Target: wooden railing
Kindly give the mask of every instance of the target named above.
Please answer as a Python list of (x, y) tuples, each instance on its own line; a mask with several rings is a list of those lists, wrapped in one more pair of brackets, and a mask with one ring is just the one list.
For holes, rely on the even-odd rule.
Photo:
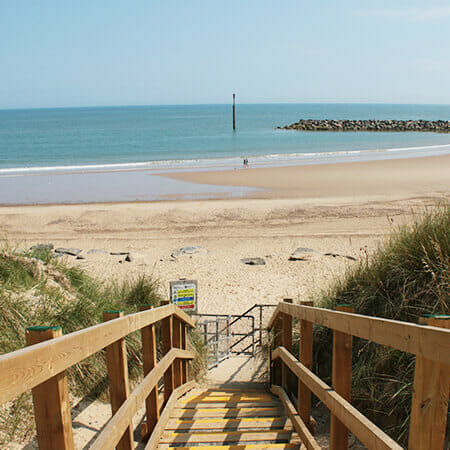
[[(436, 316), (422, 319), (420, 325), (354, 314), (349, 306), (338, 307), (336, 311), (313, 307), (307, 301), (298, 306), (284, 301), (279, 304), (267, 326), (274, 334), (272, 353), (271, 383), (292, 395), (292, 373), (298, 378), (297, 407), (297, 419), (310, 430), (312, 429), (311, 406), (311, 393), (315, 394), (331, 411), (330, 449), (348, 449), (348, 431), (352, 432), (368, 449), (402, 449), (398, 444), (350, 404), (352, 361), (352, 341), (354, 336), (416, 355), (408, 449), (444, 449), (450, 382), (450, 316)], [(333, 329), (332, 388), (325, 383), (312, 372), (313, 342), (313, 323)], [(300, 342), (298, 361), (292, 354), (292, 337), (293, 317), (299, 321)], [(312, 449), (318, 446), (308, 433), (300, 433), (307, 448)]]
[[(159, 380), (164, 379), (164, 407), (172, 404), (176, 395), (181, 395), (193, 386), (193, 382), (188, 382), (188, 362), (195, 355), (186, 350), (187, 340), (187, 328), (196, 326), (190, 317), (173, 304), (167, 304), (158, 308), (142, 307), (140, 312), (125, 316), (119, 311), (104, 312), (104, 323), (63, 336), (60, 327), (32, 327), (27, 329), (27, 348), (0, 356), (0, 405), (31, 389), (32, 391), (38, 443), (40, 449), (73, 449), (74, 445), (67, 378), (64, 371), (95, 353), (105, 349), (108, 374), (112, 416), (91, 447), (96, 449), (107, 448), (130, 449), (134, 447), (132, 417), (145, 402), (147, 421), (141, 429), (144, 439), (151, 439), (157, 430), (161, 409), (158, 387)], [(139, 330), (142, 334), (143, 360), (143, 380), (130, 395), (125, 340), (126, 335)], [(161, 328), (161, 348), (163, 357), (157, 362), (155, 325), (160, 322)]]

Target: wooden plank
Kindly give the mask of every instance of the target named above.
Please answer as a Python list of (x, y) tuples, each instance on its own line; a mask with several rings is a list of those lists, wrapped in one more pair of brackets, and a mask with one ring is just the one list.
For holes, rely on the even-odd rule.
[(190, 409), (200, 408), (200, 407), (205, 409), (210, 408), (233, 408), (248, 407), (246, 408), (255, 407), (278, 407), (279, 403), (275, 401), (259, 402), (248, 401), (246, 402), (209, 402), (205, 403), (201, 402), (196, 402), (186, 403), (182, 406), (187, 409), (192, 408)]
[[(173, 348), (182, 348), (182, 330), (181, 328), (182, 324), (180, 320), (175, 316), (172, 321), (173, 327)], [(182, 360), (175, 360), (173, 364), (173, 373), (174, 381), (173, 379), (174, 388), (176, 388), (182, 384)]]
[(265, 408), (251, 407), (249, 408), (246, 407), (242, 408), (200, 408), (192, 409), (174, 408), (171, 417), (174, 418), (191, 419), (198, 418), (249, 418), (254, 417), (258, 418), (269, 417), (278, 417), (284, 414), (284, 410), (280, 407), (269, 407)]
[[(447, 422), (449, 392), (450, 386), (450, 367), (429, 360), (421, 356), (416, 356), (412, 404), (410, 421), (409, 444), (409, 448), (413, 450), (438, 449), (444, 448)], [(426, 323), (445, 328), (450, 327), (450, 317), (445, 315), (442, 319), (432, 318), (423, 318), (422, 320)]]
[[(128, 374), (127, 353), (125, 339), (122, 338), (106, 347), (106, 356), (109, 384), (110, 401), (113, 416), (118, 411), (120, 407), (127, 399), (129, 395), (129, 383)], [(117, 450), (132, 450), (134, 445), (132, 423), (130, 419), (129, 423), (117, 445)], [(103, 321), (113, 320), (123, 316), (123, 311), (108, 311), (103, 313)]]
[(164, 432), (161, 438), (161, 443), (178, 444), (186, 444), (201, 443), (238, 444), (248, 442), (259, 442), (264, 443), (264, 441), (282, 441), (299, 440), (298, 435), (292, 431), (273, 431), (269, 430), (261, 431), (253, 433), (249, 432), (232, 431), (226, 432), (199, 432), (191, 433), (187, 432), (179, 433), (168, 431), (169, 432)]
[[(141, 329), (142, 337), (143, 361), (143, 371), (144, 377), (156, 367), (157, 363), (156, 341), (155, 330), (155, 325), (153, 324)], [(159, 400), (157, 388), (156, 384), (146, 399), (146, 425), (141, 427), (141, 440), (147, 440), (154, 428), (154, 427), (159, 419), (160, 411)], [(152, 306), (141, 306), (141, 311), (152, 309)]]
[[(163, 433), (166, 425), (170, 417), (171, 412), (180, 397), (190, 390), (195, 386), (195, 381), (193, 380), (175, 389), (171, 394), (166, 404), (158, 422), (153, 431), (148, 442), (145, 447), (145, 449), (156, 449)], [(180, 350), (175, 349), (170, 351), (180, 351)]]
[(440, 328), (366, 316), (329, 310), (321, 308), (293, 305), (281, 302), (277, 307), (269, 323), (269, 328), (273, 327), (274, 322), (279, 313), (287, 313), (296, 318), (301, 319), (374, 342), (401, 350), (412, 354), (419, 355), (443, 364), (450, 365), (450, 330)]
[[(194, 355), (190, 352), (178, 349), (173, 349), (161, 359), (157, 365), (143, 380), (134, 390), (112, 418), (107, 423), (91, 447), (91, 450), (98, 450), (106, 448), (114, 448), (133, 417), (139, 409), (151, 391), (162, 377), (164, 373), (171, 364), (175, 358), (193, 358)], [(194, 382), (181, 386), (180, 390), (185, 387), (190, 389), (194, 386)]]
[[(274, 324), (274, 337), (273, 348), (275, 349), (281, 345), (282, 345), (282, 330), (283, 322), (281, 314)], [(273, 363), (272, 379), (272, 383), (278, 385), (282, 385), (282, 362), (279, 360), (275, 360)]]
[(188, 398), (181, 401), (180, 403), (191, 403), (195, 402), (200, 404), (201, 403), (227, 402), (229, 401), (234, 403), (241, 402), (252, 402), (263, 401), (261, 402), (273, 401), (273, 396), (269, 394), (248, 395), (244, 393), (235, 393), (230, 395), (224, 394), (213, 395), (208, 393), (204, 393), (206, 394), (192, 396)]
[(365, 445), (369, 448), (384, 449), (395, 449), (399, 450), (403, 447), (400, 446), (348, 402), (344, 399), (318, 377), (299, 362), (289, 353), (284, 348), (280, 347), (273, 354), (273, 358), (281, 358), (315, 395), (327, 406), (331, 413), (336, 415), (341, 422)]
[[(300, 334), (299, 357), (301, 363), (310, 370), (312, 370), (313, 358), (313, 324), (310, 322), (302, 319), (299, 320)], [(311, 415), (311, 392), (299, 378), (298, 383), (298, 397), (297, 410), (302, 420), (307, 426), (312, 433), (312, 424), (310, 419)], [(305, 306), (313, 306), (313, 301), (302, 301), (301, 304)]]
[(170, 315), (174, 314), (191, 326), (195, 325), (191, 318), (174, 305), (168, 305), (151, 310), (128, 315), (119, 319), (97, 325), (19, 350), (0, 356), (0, 405), (45, 381), (129, 334), (146, 326), (153, 324)]
[[(72, 425), (70, 410), (70, 403), (67, 379), (65, 372), (62, 372), (39, 385), (35, 387), (32, 391), (37, 437), (39, 448), (44, 450), (63, 449), (74, 449), (74, 445)], [(26, 341), (27, 345), (33, 345), (37, 343), (49, 340), (62, 336), (62, 329), (59, 327), (31, 327), (26, 329)]]
[[(181, 348), (183, 349), (187, 349), (188, 335), (188, 328), (186, 324), (182, 322), (181, 324), (182, 330), (182, 343)], [(187, 382), (188, 380), (188, 373), (189, 361), (187, 360), (183, 360), (182, 363), (182, 382), (183, 384)]]
[[(254, 445), (250, 444), (238, 445), (223, 445), (205, 446), (185, 447), (181, 447), (185, 450), (251, 450), (284, 449), (300, 449), (300, 444), (275, 444), (271, 443), (267, 444), (261, 443)], [(163, 444), (157, 447), (160, 449), (180, 449), (180, 447), (172, 447), (168, 444)]]
[[(162, 320), (161, 325), (162, 356), (166, 354), (172, 349), (173, 345), (173, 317), (169, 316)], [(166, 403), (170, 397), (174, 389), (173, 365), (171, 364), (168, 368), (164, 374), (164, 402)]]
[(292, 404), (285, 391), (281, 387), (277, 386), (273, 386), (270, 391), (279, 396), (284, 406), (286, 411), (302, 441), (308, 450), (321, 450), (321, 447), (314, 438), (306, 425)]
[[(290, 352), (292, 352), (292, 317), (287, 314), (282, 314), (281, 318), (282, 322), (282, 326), (281, 345), (286, 348)], [(293, 379), (292, 375), (289, 370), (285, 365), (282, 365), (282, 384), (283, 388), (288, 392), (292, 392)], [(284, 302), (292, 304), (294, 300), (287, 298), (282, 300)]]
[(265, 418), (237, 418), (233, 419), (227, 418), (208, 418), (191, 420), (181, 419), (170, 419), (165, 428), (166, 431), (172, 430), (173, 431), (189, 430), (196, 431), (202, 430), (227, 431), (244, 431), (264, 429), (293, 430), (292, 422), (285, 417), (267, 417)]
[[(207, 391), (205, 392), (216, 393), (231, 393), (242, 392), (242, 388), (227, 388), (217, 387), (213, 387), (205, 390)], [(252, 389), (246, 389), (245, 392), (248, 393), (265, 393), (267, 392), (265, 388), (254, 388)]]
[[(334, 330), (333, 335), (332, 373), (332, 385), (334, 390), (344, 399), (350, 402), (351, 396), (352, 360), (352, 350), (353, 336)], [(348, 448), (348, 430), (342, 422), (333, 414), (331, 414), (330, 431), (330, 450), (340, 450)], [(341, 305), (336, 307), (338, 311), (353, 313), (353, 308), (349, 305)]]

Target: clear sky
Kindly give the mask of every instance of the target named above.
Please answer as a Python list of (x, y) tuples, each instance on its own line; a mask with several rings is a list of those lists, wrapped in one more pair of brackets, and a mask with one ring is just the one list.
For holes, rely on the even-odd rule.
[(399, 103), (450, 103), (450, 0), (391, 0), (387, 1), (321, 0), (314, 2), (297, 0), (0, 0), (0, 108), (109, 105), (228, 103), (235, 91), (240, 103), (273, 102), (376, 102)]

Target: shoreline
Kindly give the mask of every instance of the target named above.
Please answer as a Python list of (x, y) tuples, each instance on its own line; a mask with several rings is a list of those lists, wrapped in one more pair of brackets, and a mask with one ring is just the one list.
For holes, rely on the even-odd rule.
[(232, 169), (187, 170), (163, 171), (133, 170), (127, 171), (18, 175), (0, 176), (0, 206), (66, 205), (163, 202), (249, 198), (296, 198), (310, 199), (327, 197), (334, 199), (365, 195), (377, 199), (414, 196), (447, 194), (450, 190), (449, 176), (450, 168), (450, 154), (422, 157), (396, 158), (397, 154), (391, 158), (372, 161), (351, 161), (327, 163), (260, 167), (253, 167), (251, 159), (249, 168), (236, 167)]
[[(242, 163), (242, 157), (230, 156), (226, 157), (195, 159), (165, 160), (144, 161), (125, 163), (114, 163), (54, 166), (18, 167), (12, 167), (0, 168), (0, 177), (60, 175), (69, 174), (104, 173), (133, 172), (148, 171), (154, 173), (162, 173), (179, 171), (227, 170), (240, 167)], [(355, 160), (362, 162), (376, 160), (380, 160), (417, 158), (450, 154), (450, 143), (437, 144), (402, 147), (342, 150), (296, 153), (277, 153), (258, 155), (251, 155), (252, 164), (261, 167), (281, 167), (289, 165), (304, 165), (344, 163)]]

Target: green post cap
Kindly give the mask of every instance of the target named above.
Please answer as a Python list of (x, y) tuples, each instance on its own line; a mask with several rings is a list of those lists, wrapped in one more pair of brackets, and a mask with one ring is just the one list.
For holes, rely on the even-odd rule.
[(350, 304), (337, 304), (336, 307), (351, 307), (354, 305)]
[(124, 311), (120, 310), (108, 310), (106, 311), (105, 312), (105, 313), (112, 314), (118, 314)]
[(59, 326), (33, 326), (25, 328), (28, 331), (38, 331), (42, 332), (44, 331), (53, 330), (55, 331), (61, 329), (61, 327)]

